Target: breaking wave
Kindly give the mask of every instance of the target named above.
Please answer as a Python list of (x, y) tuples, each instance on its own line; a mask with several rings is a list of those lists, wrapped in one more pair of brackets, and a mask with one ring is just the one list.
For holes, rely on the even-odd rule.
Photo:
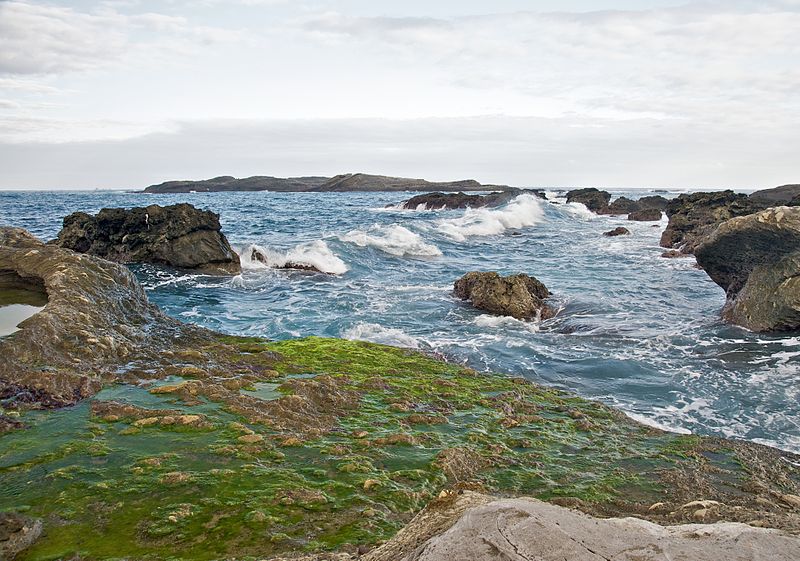
[(478, 208), (474, 209), (467, 209), (462, 216), (457, 218), (439, 220), (437, 227), (439, 232), (457, 241), (463, 241), (472, 236), (481, 236), (498, 235), (509, 229), (518, 229), (533, 226), (542, 221), (544, 217), (543, 208), (535, 196), (529, 195), (520, 195), (504, 207), (497, 209)]
[[(271, 268), (282, 268), (288, 263), (312, 266), (320, 271), (331, 274), (343, 274), (348, 271), (348, 267), (339, 257), (334, 254), (325, 241), (317, 240), (313, 242), (299, 244), (286, 252), (282, 252), (254, 244), (245, 247), (240, 254), (242, 269), (249, 270)], [(266, 263), (253, 258), (254, 250), (261, 254), (266, 259)]]
[(387, 328), (374, 323), (365, 323), (361, 322), (343, 331), (341, 335), (344, 339), (365, 341), (401, 347), (418, 349), (421, 346), (419, 340), (411, 336), (396, 328)]
[(407, 256), (442, 256), (441, 250), (437, 247), (424, 241), (420, 235), (402, 226), (396, 224), (388, 226), (374, 225), (366, 230), (353, 230), (341, 236), (339, 240), (354, 244), (360, 247), (374, 247), (386, 253), (400, 257)]

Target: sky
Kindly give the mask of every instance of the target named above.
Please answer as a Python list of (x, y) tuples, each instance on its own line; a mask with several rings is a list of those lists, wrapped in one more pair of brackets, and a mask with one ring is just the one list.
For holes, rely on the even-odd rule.
[(765, 188), (800, 180), (800, 0), (728, 1), (610, 0), (403, 0), (123, 0), (35, 1), (0, 0), (0, 189), (141, 188), (167, 180), (251, 175), (296, 176), (362, 172), (442, 180), (471, 179), (527, 187)]

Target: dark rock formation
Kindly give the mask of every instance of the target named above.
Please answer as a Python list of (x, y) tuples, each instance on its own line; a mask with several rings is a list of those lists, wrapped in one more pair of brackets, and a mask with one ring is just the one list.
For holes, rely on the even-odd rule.
[(623, 214), (628, 214), (640, 210), (641, 207), (638, 201), (633, 200), (626, 197), (622, 196), (610, 203), (607, 208), (601, 210), (601, 214), (610, 214), (614, 215)]
[(593, 188), (584, 188), (582, 189), (572, 190), (567, 193), (567, 203), (575, 202), (584, 204), (590, 210), (594, 212), (599, 213), (608, 207), (611, 197), (610, 193)]
[(644, 209), (632, 212), (628, 216), (628, 220), (635, 221), (660, 221), (662, 216), (662, 211), (658, 209), (652, 208)]
[(42, 532), (42, 525), (41, 521), (25, 516), (10, 512), (0, 513), (0, 560), (7, 561), (11, 561), (20, 553), (27, 549), (38, 539)]
[(604, 236), (610, 237), (614, 237), (624, 235), (630, 235), (630, 231), (624, 227), (618, 227), (614, 229), (603, 233)]
[(26, 290), (46, 295), (47, 303), (43, 309), (20, 324), (21, 329), (0, 341), (0, 400), (11, 406), (56, 407), (72, 404), (99, 391), (103, 384), (119, 377), (119, 367), (142, 359), (158, 363), (166, 359), (161, 355), (165, 350), (179, 345), (182, 338), (199, 337), (205, 330), (180, 324), (165, 315), (148, 301), (143, 290), (126, 267), (95, 257), (44, 244), (23, 230), (14, 228), (0, 228), (0, 289)]
[(670, 201), (665, 210), (670, 221), (662, 235), (660, 243), (662, 247), (678, 249), (684, 253), (693, 253), (696, 246), (722, 222), (734, 217), (747, 215), (764, 209), (769, 205), (744, 195), (729, 190), (718, 192), (702, 192), (682, 195)]
[(289, 261), (280, 265), (277, 265), (269, 260), (261, 251), (254, 247), (251, 251), (251, 261), (257, 261), (275, 269), (292, 270), (296, 270), (314, 273), (330, 274), (323, 271), (311, 264), (297, 263)]
[(518, 319), (533, 319), (538, 318), (545, 319), (555, 316), (555, 311), (543, 301), (551, 294), (545, 285), (533, 277), (523, 274), (512, 275), (507, 277), (501, 277), (497, 272), (469, 272), (454, 283), (454, 292), (457, 297), (471, 302), (474, 307), (494, 314), (511, 316)]
[(268, 176), (256, 176), (238, 179), (230, 176), (221, 176), (212, 179), (196, 181), (186, 180), (170, 181), (147, 187), (143, 192), (152, 193), (173, 193), (204, 192), (262, 191), (289, 192), (301, 192), (313, 190), (329, 180), (329, 178), (312, 176), (308, 177), (286, 178), (279, 178)]
[(0, 415), (0, 435), (7, 432), (20, 429), (25, 427), (24, 423), (20, 421), (5, 415)]
[(792, 330), (800, 329), (800, 207), (776, 207), (754, 214), (725, 221), (694, 249), (698, 263), (716, 283), (726, 291), (727, 300), (722, 317), (731, 322), (758, 332)]
[(390, 191), (482, 191), (496, 189), (505, 189), (505, 186), (491, 185), (484, 185), (474, 180), (464, 180), (448, 182), (432, 182), (422, 179), (393, 177), (360, 173), (344, 174), (335, 176), (312, 191), (334, 192), (367, 191), (365, 192)]
[(240, 270), (239, 259), (222, 233), (218, 215), (209, 211), (202, 211), (186, 203), (163, 207), (156, 205), (128, 210), (119, 208), (103, 209), (95, 217), (78, 211), (64, 218), (63, 228), (54, 243), (59, 246), (121, 263), (150, 263), (214, 274), (237, 274)]
[[(776, 561), (793, 561), (800, 556), (800, 538), (790, 534), (739, 523), (721, 523), (706, 525), (663, 526), (636, 518), (598, 518), (531, 498), (496, 498), (470, 491), (445, 493), (422, 511), (392, 540), (361, 558), (367, 561), (414, 561), (493, 560), (582, 561), (617, 560), (660, 561), (668, 559), (690, 559), (694, 561), (750, 561), (754, 559), (768, 559)], [(698, 501), (695, 507), (699, 513), (704, 503), (714, 508), (716, 501)]]
[(472, 208), (500, 206), (512, 200), (526, 191), (518, 189), (510, 189), (505, 191), (497, 192), (486, 195), (469, 195), (462, 192), (452, 193), (433, 192), (415, 196), (403, 203), (403, 208), (408, 209), (415, 209), (424, 204), (427, 210)]
[(800, 205), (800, 184), (790, 184), (754, 192), (749, 196), (752, 200), (761, 202), (769, 206), (796, 206)]

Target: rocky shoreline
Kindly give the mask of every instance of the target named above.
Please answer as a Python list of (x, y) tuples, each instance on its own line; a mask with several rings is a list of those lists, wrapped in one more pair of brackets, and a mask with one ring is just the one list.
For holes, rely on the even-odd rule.
[[(123, 263), (144, 262), (205, 271), (230, 249), (213, 212), (155, 206), (128, 211), (112, 210), (68, 216), (58, 240), (46, 245), (21, 229), (0, 228), (0, 289), (28, 290), (47, 297), (47, 305), (0, 342), (0, 476), (0, 511), (12, 513), (0, 520), (0, 554), (25, 561), (44, 559), (177, 559), (274, 558), (306, 552), (306, 559), (437, 560), (462, 556), (555, 559), (613, 558), (638, 547), (644, 559), (662, 559), (657, 550), (699, 559), (745, 559), (756, 552), (787, 560), (798, 556), (800, 528), (800, 456), (752, 443), (668, 433), (637, 423), (614, 409), (515, 377), (484, 374), (413, 351), (360, 342), (313, 338), (277, 342), (219, 334), (170, 319), (154, 306)], [(661, 243), (682, 254), (693, 252), (699, 264), (729, 295), (723, 317), (732, 322), (767, 331), (797, 328), (800, 207), (776, 206), (794, 191), (782, 189), (763, 198), (708, 194), (682, 196), (662, 206), (670, 221)], [(475, 271), (456, 282), (453, 292), (479, 309), (524, 320), (551, 318), (550, 291), (533, 277)], [(570, 197), (607, 214), (661, 214), (660, 201), (615, 201), (594, 189)], [(220, 253), (202, 253), (191, 264), (168, 259), (165, 248), (204, 246), (195, 236), (211, 236)], [(230, 258), (222, 273), (235, 274), (239, 262)]]

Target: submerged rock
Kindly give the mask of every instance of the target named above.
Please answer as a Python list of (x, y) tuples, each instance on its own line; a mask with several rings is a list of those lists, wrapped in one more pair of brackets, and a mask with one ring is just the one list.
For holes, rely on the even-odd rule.
[(604, 236), (610, 237), (614, 237), (624, 235), (630, 235), (631, 233), (627, 228), (623, 227), (618, 227), (611, 230), (603, 233)]
[(121, 263), (151, 263), (215, 274), (236, 274), (240, 272), (239, 259), (222, 233), (218, 214), (197, 209), (191, 205), (183, 203), (165, 207), (157, 205), (130, 209), (112, 208), (102, 209), (95, 217), (80, 211), (65, 217), (62, 229), (53, 244), (82, 253), (86, 253)]
[(755, 331), (775, 331), (800, 329), (800, 207), (776, 207), (751, 215), (731, 219), (723, 223), (694, 250), (698, 263), (716, 283), (726, 291), (727, 301), (723, 310), (723, 317), (727, 320)]
[(453, 193), (434, 192), (414, 196), (403, 203), (402, 207), (406, 209), (416, 209), (422, 205), (428, 210), (492, 207), (503, 205), (526, 191), (519, 189), (509, 189), (504, 191), (492, 193), (485, 195), (469, 195), (463, 192)]
[(628, 220), (633, 221), (660, 221), (662, 216), (662, 211), (654, 208), (646, 209), (631, 212), (628, 216)]
[(57, 407), (72, 404), (97, 392), (103, 384), (118, 377), (120, 366), (138, 360), (162, 361), (162, 352), (179, 344), (179, 337), (198, 336), (205, 330), (183, 325), (168, 317), (148, 301), (144, 291), (126, 267), (95, 257), (44, 244), (23, 230), (14, 228), (0, 228), (0, 289), (24, 290), (39, 294), (48, 301), (43, 309), (20, 324), (21, 330), (0, 340), (0, 399), (19, 405)]
[(727, 190), (719, 192), (704, 192), (681, 195), (670, 201), (665, 210), (669, 218), (669, 222), (661, 237), (660, 243), (661, 247), (678, 249), (684, 253), (690, 254), (694, 252), (695, 247), (721, 223), (731, 218), (748, 215), (766, 208), (769, 204), (750, 198), (746, 195)]
[(462, 299), (470, 301), (474, 307), (494, 314), (511, 316), (518, 319), (545, 319), (555, 316), (555, 311), (543, 301), (551, 295), (546, 286), (535, 278), (524, 274), (520, 274), (502, 277), (497, 272), (469, 272), (454, 283), (454, 294)]
[(11, 512), (4, 512), (0, 514), (0, 560), (7, 561), (13, 560), (17, 555), (30, 547), (40, 536), (42, 532), (42, 525), (41, 521)]
[(800, 538), (774, 530), (766, 530), (739, 523), (695, 524), (667, 527), (634, 518), (601, 519), (531, 498), (497, 499), (466, 491), (461, 494), (443, 495), (419, 514), (389, 542), (361, 559), (368, 561), (450, 561), (456, 559), (469, 559), (477, 561), (500, 559), (535, 559), (539, 561), (589, 561), (619, 559), (636, 559), (640, 561), (662, 561), (666, 559), (690, 559), (694, 561), (750, 561), (754, 559), (769, 559), (773, 561), (792, 561), (800, 558)]

